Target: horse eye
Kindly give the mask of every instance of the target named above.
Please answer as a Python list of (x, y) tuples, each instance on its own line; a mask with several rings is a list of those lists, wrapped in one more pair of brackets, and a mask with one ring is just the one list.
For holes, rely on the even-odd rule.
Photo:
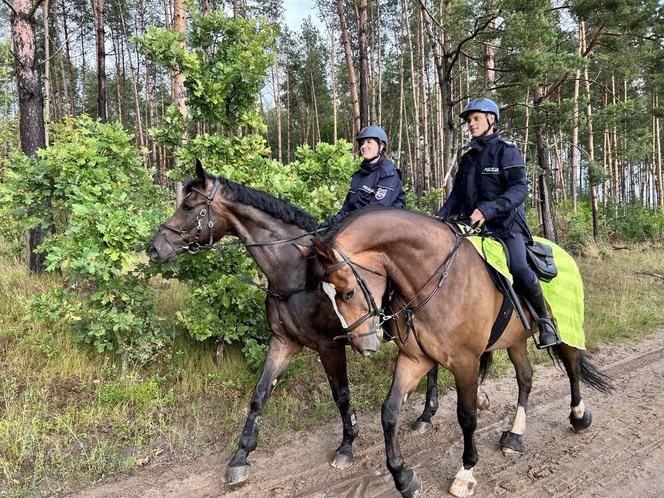
[(184, 211), (191, 211), (193, 207), (188, 204), (183, 204), (182, 207)]
[(342, 298), (344, 301), (348, 301), (353, 297), (354, 293), (354, 289), (352, 289), (347, 292), (343, 294)]

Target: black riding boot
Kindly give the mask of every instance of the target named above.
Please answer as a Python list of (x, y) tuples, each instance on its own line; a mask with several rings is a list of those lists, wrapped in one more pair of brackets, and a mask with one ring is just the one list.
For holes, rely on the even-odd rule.
[(549, 316), (539, 282), (528, 288), (524, 288), (523, 293), (524, 297), (529, 301), (533, 309), (539, 318), (538, 325), (540, 332), (539, 349), (547, 348), (561, 343), (556, 331), (555, 326)]

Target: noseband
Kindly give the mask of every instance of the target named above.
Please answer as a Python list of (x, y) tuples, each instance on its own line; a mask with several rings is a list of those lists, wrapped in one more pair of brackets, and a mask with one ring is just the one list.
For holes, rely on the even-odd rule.
[[(335, 246), (334, 249), (342, 256), (343, 260), (325, 271), (326, 275), (336, 272), (346, 265), (351, 269), (363, 293), (368, 309), (366, 314), (347, 327), (342, 327), (343, 334), (334, 337), (333, 340), (350, 339), (352, 331), (369, 319), (375, 316), (380, 317), (384, 317), (383, 309), (378, 307), (370, 290), (366, 282), (357, 270), (359, 268), (387, 279), (387, 274), (374, 269), (366, 267), (358, 263), (352, 261), (339, 247)], [(353, 335), (355, 337), (360, 337), (379, 333), (377, 329), (366, 333)]]
[[(194, 187), (190, 189), (207, 199), (207, 208), (202, 208), (196, 218), (196, 233), (192, 241), (188, 241), (188, 230), (180, 230), (166, 223), (161, 223), (159, 233), (175, 253), (179, 249), (186, 249), (189, 253), (194, 254), (198, 253), (201, 249), (210, 249), (213, 245), (213, 233), (214, 223), (212, 219), (212, 210), (211, 206), (220, 185), (219, 181), (215, 180), (211, 193), (208, 195), (204, 192)], [(184, 241), (186, 245), (177, 248), (170, 242), (161, 229), (166, 229), (179, 235)], [(203, 229), (203, 220), (207, 217), (207, 225), (209, 232), (209, 239), (207, 245), (200, 245), (199, 239)]]

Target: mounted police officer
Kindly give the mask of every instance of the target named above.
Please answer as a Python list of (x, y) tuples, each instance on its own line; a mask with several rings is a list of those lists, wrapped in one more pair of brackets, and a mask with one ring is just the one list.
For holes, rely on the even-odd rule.
[(540, 347), (550, 347), (560, 343), (553, 323), (548, 314), (538, 278), (527, 263), (525, 245), (532, 242), (532, 235), (526, 221), (524, 204), (528, 191), (527, 177), (524, 161), (516, 145), (503, 139), (495, 129), (501, 115), (498, 106), (489, 98), (479, 98), (468, 102), (460, 116), (467, 124), (472, 138), (467, 150), (460, 159), (451, 194), (436, 215), (444, 219), (454, 215), (469, 218), (473, 224), (478, 222), (507, 246), (509, 253), (509, 266), (514, 278), (515, 289), (528, 299), (539, 318)]
[(377, 126), (370, 125), (361, 130), (357, 137), (360, 153), (363, 159), (359, 170), (354, 173), (351, 179), (349, 191), (339, 212), (325, 220), (319, 227), (324, 227), (339, 222), (352, 212), (358, 209), (371, 206), (391, 206), (401, 208), (405, 207), (405, 194), (402, 183), (401, 174), (392, 161), (385, 156), (388, 139), (384, 130)]

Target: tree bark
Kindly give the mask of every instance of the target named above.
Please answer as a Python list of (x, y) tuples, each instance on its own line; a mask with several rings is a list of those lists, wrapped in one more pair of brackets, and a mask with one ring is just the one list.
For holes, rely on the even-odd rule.
[[(585, 108), (586, 122), (586, 127), (588, 143), (589, 168), (595, 168), (595, 159), (591, 97), (590, 84), (587, 66), (583, 69), (583, 75), (586, 94), (586, 104)], [(593, 176), (589, 170), (589, 178), (591, 198), (592, 219), (593, 231), (593, 238), (598, 241), (599, 235), (599, 216), (597, 186)], [(586, 42), (586, 37), (585, 20), (580, 20), (581, 41), (585, 52)]]
[(354, 136), (361, 130), (361, 124), (360, 107), (354, 66), (353, 61), (353, 57), (346, 20), (343, 5), (343, 0), (337, 0), (337, 10), (340, 20), (340, 25), (349, 79), (349, 87), (353, 108), (353, 124)]
[[(174, 93), (173, 98), (176, 106), (182, 115), (186, 117), (188, 113), (186, 102), (186, 93), (184, 84), (185, 78), (179, 71), (174, 71), (172, 76), (173, 82), (173, 89)], [(172, 26), (174, 30), (184, 32), (185, 30), (185, 13), (183, 0), (175, 0), (174, 3)], [(179, 181), (176, 186), (176, 192), (177, 204), (179, 205), (184, 198), (184, 185), (183, 181)], [(188, 137), (184, 136), (182, 141), (186, 143)], [(178, 159), (176, 157), (176, 168)]]
[(51, 92), (50, 75), (50, 43), (49, 20), (49, 0), (43, 0), (43, 6), (42, 4), (43, 14), (44, 44), (44, 57), (45, 61), (44, 66), (44, 104), (43, 108), (44, 120), (45, 148), (49, 146), (49, 133), (50, 107)]
[(539, 184), (540, 204), (544, 237), (553, 241), (557, 240), (556, 236), (550, 190), (550, 179), (551, 173), (550, 168), (549, 157), (546, 142), (546, 129), (545, 118), (540, 106), (544, 95), (544, 87), (538, 84), (535, 89), (534, 100), (534, 105), (536, 116), (536, 126), (535, 130), (537, 151), (538, 164), (540, 168), (539, 177)]
[(102, 122), (108, 122), (107, 107), (107, 86), (105, 68), (105, 60), (106, 56), (105, 51), (105, 0), (92, 0), (94, 13), (96, 40), (97, 85), (98, 90), (97, 101), (97, 115)]
[[(36, 44), (34, 20), (34, 13), (41, 2), (36, 0), (35, 4), (31, 4), (30, 0), (16, 0), (11, 5), (12, 11), (10, 19), (13, 51), (15, 57), (17, 89), (19, 104), (19, 128), (21, 149), (24, 154), (35, 157), (38, 149), (46, 147), (43, 107), (43, 98), (39, 67), (36, 60)], [(34, 250), (43, 243), (44, 231), (42, 227), (38, 227), (27, 232), (27, 264), (30, 271), (37, 272), (43, 272), (45, 267), (45, 254), (36, 254)], [(50, 200), (46, 198), (41, 207), (45, 210), (50, 207)]]
[(358, 5), (358, 40), (360, 71), (360, 87), (359, 98), (360, 120), (360, 128), (365, 128), (368, 124), (368, 114), (369, 104), (368, 91), (369, 73), (368, 52), (367, 29), (367, 4), (368, 0), (359, 0)]

